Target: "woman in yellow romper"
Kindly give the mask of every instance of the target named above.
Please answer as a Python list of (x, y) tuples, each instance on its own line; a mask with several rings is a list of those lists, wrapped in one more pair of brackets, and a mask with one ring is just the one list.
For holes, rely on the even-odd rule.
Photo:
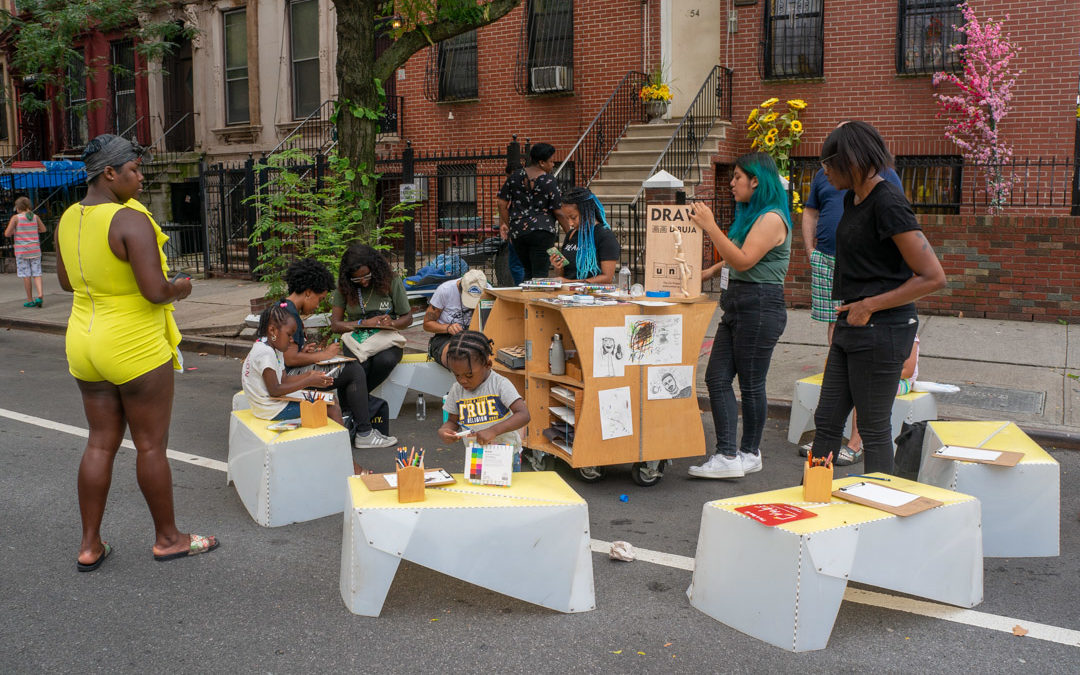
[(77, 561), (78, 571), (93, 571), (113, 550), (101, 538), (100, 527), (111, 481), (113, 463), (127, 426), (137, 450), (137, 481), (150, 510), (156, 534), (152, 550), (155, 560), (170, 560), (213, 550), (218, 544), (215, 538), (179, 532), (174, 519), (171, 473), (166, 454), (174, 384), (174, 369), (179, 369), (178, 348), (181, 337), (172, 315), (172, 302), (187, 297), (191, 291), (191, 279), (168, 280), (166, 260), (161, 248), (167, 239), (144, 206), (134, 199), (142, 187), (142, 149), (133, 142), (107, 133), (92, 140), (83, 153), (88, 183), (87, 197), (65, 210), (56, 233), (59, 284), (74, 295), (66, 336), (66, 349), (70, 373), (77, 379), (90, 432), (77, 477), (82, 526), (82, 540)]

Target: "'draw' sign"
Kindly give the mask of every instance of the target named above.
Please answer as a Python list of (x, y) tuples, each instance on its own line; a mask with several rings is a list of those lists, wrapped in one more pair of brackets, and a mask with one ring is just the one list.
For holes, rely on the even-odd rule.
[(668, 291), (672, 299), (696, 298), (701, 292), (702, 232), (690, 223), (689, 213), (691, 206), (664, 205), (646, 206), (647, 216), (646, 263), (645, 290), (650, 291)]

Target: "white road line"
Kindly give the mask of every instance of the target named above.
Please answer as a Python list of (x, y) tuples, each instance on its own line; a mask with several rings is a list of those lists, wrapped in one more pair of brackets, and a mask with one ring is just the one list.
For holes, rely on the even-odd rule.
[[(83, 438), (88, 438), (89, 430), (21, 413), (0, 408), (0, 416)], [(227, 471), (227, 463), (174, 450), (167, 449), (167, 458), (219, 471)], [(124, 439), (121, 443), (122, 447), (134, 450), (135, 446), (130, 440)]]
[[(1000, 616), (924, 601), (848, 587), (843, 598), (849, 601), (1007, 633), (1013, 633), (1013, 626), (1019, 626), (1028, 631), (1026, 637), (1080, 648), (1080, 631), (1074, 630), (1018, 619)], [(694, 558), (635, 547), (637, 560), (692, 572), (694, 568)], [(41, 427), (84, 438), (88, 437), (88, 430), (0, 408), (0, 416)], [(227, 463), (173, 450), (167, 450), (170, 459), (220, 471), (227, 471)], [(589, 545), (594, 553), (608, 554), (612, 543), (592, 538)], [(134, 445), (126, 439), (121, 445), (134, 450)]]

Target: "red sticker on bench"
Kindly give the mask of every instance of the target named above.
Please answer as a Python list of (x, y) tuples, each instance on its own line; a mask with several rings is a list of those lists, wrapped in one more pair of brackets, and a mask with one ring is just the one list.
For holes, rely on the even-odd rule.
[(769, 527), (817, 516), (814, 512), (787, 504), (776, 503), (772, 504), (760, 504), (737, 507), (735, 510)]

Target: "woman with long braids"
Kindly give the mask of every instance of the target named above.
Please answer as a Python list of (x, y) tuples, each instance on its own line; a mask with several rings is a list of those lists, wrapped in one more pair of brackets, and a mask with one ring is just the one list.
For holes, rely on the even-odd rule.
[[(403, 282), (390, 268), (385, 258), (370, 246), (357, 244), (348, 249), (341, 260), (337, 288), (331, 297), (332, 313), (331, 330), (336, 333), (350, 333), (358, 328), (391, 328), (400, 330), (409, 327), (412, 321), (411, 309)], [(354, 411), (355, 438), (354, 448), (379, 448), (392, 446), (398, 442), (394, 436), (386, 436), (371, 426), (369, 415), (358, 413), (368, 410), (368, 394), (386, 379), (403, 357), (403, 348), (390, 346), (360, 362), (349, 362), (343, 370), (337, 382), (349, 385), (339, 387), (338, 391), (344, 409)]]
[[(766, 377), (774, 348), (786, 325), (786, 313), (783, 285), (790, 259), (791, 225), (787, 193), (781, 183), (776, 165), (769, 155), (760, 152), (739, 156), (730, 185), (736, 204), (735, 218), (727, 236), (719, 229), (710, 210), (703, 202), (694, 203), (690, 221), (707, 233), (730, 272), (728, 284), (721, 275), (722, 294), (720, 304), (723, 312), (705, 374), (716, 435), (716, 453), (701, 466), (690, 466), (689, 475), (704, 478), (737, 478), (762, 469), (760, 446), (767, 414)], [(738, 408), (732, 382), (737, 374), (742, 396), (743, 431), (740, 443), (736, 446)]]
[(565, 237), (559, 255), (552, 255), (549, 260), (554, 268), (554, 275), (564, 281), (580, 281), (603, 284), (612, 283), (621, 251), (619, 242), (607, 223), (604, 207), (589, 189), (581, 187), (573, 187), (563, 195), (563, 212), (567, 219), (563, 226)]

